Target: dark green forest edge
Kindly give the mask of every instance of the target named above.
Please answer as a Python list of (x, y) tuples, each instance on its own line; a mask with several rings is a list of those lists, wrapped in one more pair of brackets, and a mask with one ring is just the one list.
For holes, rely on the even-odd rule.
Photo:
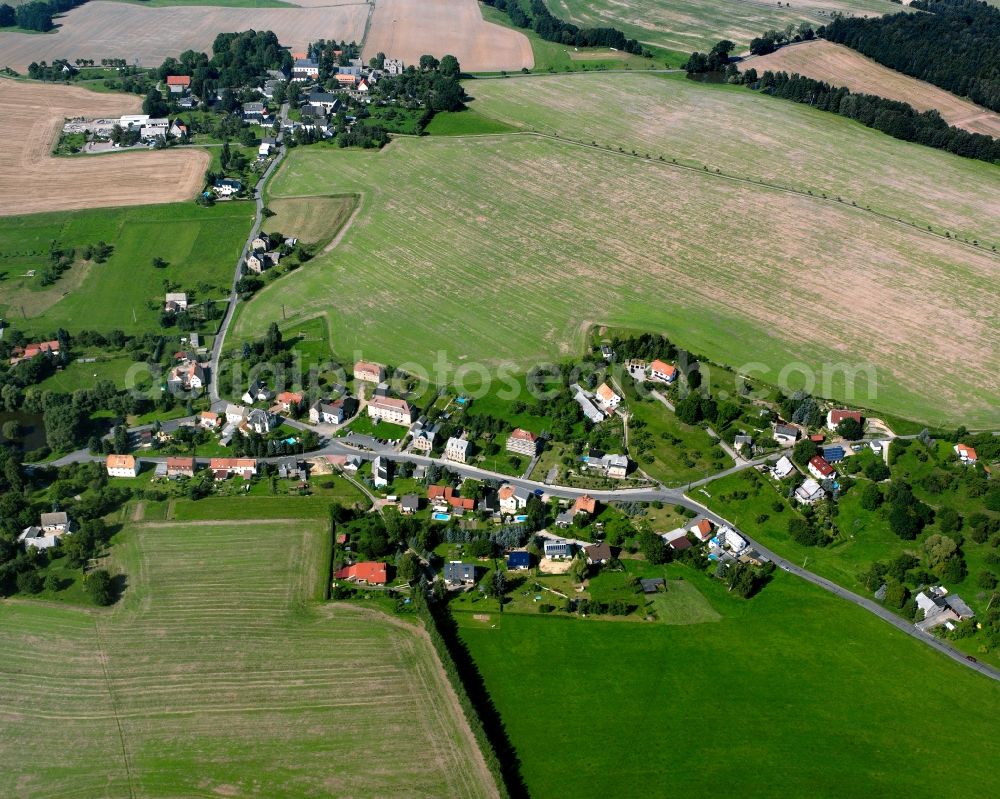
[(530, 0), (530, 14), (526, 12), (520, 0), (482, 0), (485, 4), (506, 13), (513, 25), (533, 31), (545, 40), (578, 47), (608, 47), (634, 54), (651, 57), (651, 51), (636, 40), (628, 38), (619, 30), (612, 27), (590, 28), (581, 28), (552, 15), (542, 0)]
[[(765, 55), (786, 44), (819, 37), (851, 47), (882, 64), (965, 97), (992, 110), (1000, 110), (1000, 63), (996, 58), (996, 45), (1000, 38), (1000, 10), (973, 0), (915, 0), (913, 6), (931, 12), (923, 14), (902, 13), (876, 19), (839, 18), (815, 31), (804, 24), (796, 31), (769, 31), (751, 41), (750, 50), (753, 55)], [(990, 163), (1000, 163), (1000, 140), (948, 125), (936, 110), (918, 112), (909, 104), (847, 89), (797, 74), (767, 71), (759, 75), (752, 66), (741, 73), (730, 58), (735, 43), (722, 39), (707, 53), (694, 52), (684, 67), (690, 75), (722, 72), (727, 82), (741, 84), (749, 88), (844, 116), (894, 137)]]

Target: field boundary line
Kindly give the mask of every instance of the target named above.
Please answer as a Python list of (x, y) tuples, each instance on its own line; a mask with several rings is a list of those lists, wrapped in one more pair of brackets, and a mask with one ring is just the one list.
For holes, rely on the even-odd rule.
[(124, 767), (128, 783), (129, 794), (132, 799), (136, 798), (133, 776), (130, 766), (125, 734), (119, 713), (108, 667), (106, 648), (101, 633), (99, 620), (95, 618), (95, 636), (98, 654), (110, 703), (111, 713), (115, 721), (118, 732)]

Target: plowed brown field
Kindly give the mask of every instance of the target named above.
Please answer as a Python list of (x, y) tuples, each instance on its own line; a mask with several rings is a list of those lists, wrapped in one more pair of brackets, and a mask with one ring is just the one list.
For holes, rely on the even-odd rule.
[(192, 198), (200, 187), (210, 159), (206, 150), (192, 148), (134, 152), (57, 159), (51, 155), (51, 148), (65, 118), (76, 116), (111, 116), (139, 112), (141, 102), (140, 97), (117, 94), (100, 94), (76, 87), (22, 83), (0, 79), (0, 141), (4, 142), (0, 154), (0, 216), (48, 211), (183, 201)]

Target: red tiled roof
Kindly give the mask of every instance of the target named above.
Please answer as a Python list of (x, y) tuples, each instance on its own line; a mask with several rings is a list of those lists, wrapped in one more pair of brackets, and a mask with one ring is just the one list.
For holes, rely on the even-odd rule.
[(840, 409), (835, 409), (830, 411), (830, 421), (833, 426), (837, 426), (844, 419), (849, 418), (854, 419), (860, 423), (862, 420), (862, 413), (855, 411)]
[(707, 519), (702, 519), (697, 526), (699, 537), (706, 538), (710, 536), (713, 528), (711, 521)]
[(173, 469), (194, 469), (194, 457), (168, 457), (166, 462), (168, 470)]
[(115, 468), (124, 468), (133, 469), (135, 466), (135, 460), (134, 456), (125, 454), (111, 454), (107, 456), (106, 465), (108, 469)]
[(659, 372), (669, 377), (676, 371), (675, 367), (661, 360), (657, 359), (650, 364), (651, 371)]
[(596, 513), (596, 500), (588, 495), (584, 495), (577, 498), (573, 507), (574, 513), (584, 512), (590, 514)]
[(509, 438), (534, 442), (537, 440), (537, 436), (530, 432), (520, 428), (516, 428), (510, 435)]
[(809, 464), (812, 467), (824, 477), (828, 477), (833, 474), (835, 470), (833, 468), (822, 456), (817, 455), (810, 459)]
[(366, 582), (372, 584), (387, 584), (387, 568), (385, 563), (379, 562), (360, 562), (339, 570), (333, 575), (337, 579), (352, 579)]
[(171, 75), (166, 78), (167, 85), (189, 86), (191, 82), (191, 76), (175, 75)]
[(669, 545), (672, 549), (677, 550), (683, 550), (691, 547), (691, 541), (686, 537), (681, 537), (670, 541)]

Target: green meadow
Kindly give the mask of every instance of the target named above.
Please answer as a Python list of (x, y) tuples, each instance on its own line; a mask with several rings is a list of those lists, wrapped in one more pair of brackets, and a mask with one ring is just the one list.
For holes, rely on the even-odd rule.
[[(782, 572), (750, 602), (730, 596), (722, 583), (678, 565), (667, 570), (701, 592), (720, 618), (685, 624), (627, 623), (553, 616), (491, 613), (482, 621), (472, 611), (452, 613), (516, 751), (522, 776), (534, 797), (681, 796), (905, 796), (920, 794), (960, 798), (1000, 792), (1000, 778), (992, 765), (1000, 755), (994, 723), (1000, 707), (1000, 686), (952, 662), (866, 613)], [(942, 768), (941, 751), (962, 751), (963, 768)]]
[[(106, 332), (117, 328), (129, 333), (157, 332), (167, 280), (172, 290), (186, 291), (193, 302), (226, 298), (235, 265), (253, 218), (253, 204), (234, 202), (203, 208), (191, 203), (38, 214), (5, 218), (0, 228), (0, 313), (12, 324), (29, 333), (45, 334), (61, 327), (73, 332), (86, 328)], [(76, 249), (77, 260), (52, 286), (41, 287), (39, 274), (47, 264), (51, 242)], [(115, 248), (105, 263), (82, 262), (81, 250), (102, 240)], [(167, 261), (165, 269), (151, 266), (155, 256)], [(30, 269), (36, 271), (35, 277), (26, 277)]]
[[(130, 525), (115, 541), (109, 569), (126, 575), (127, 587), (119, 604), (107, 609), (85, 609), (32, 600), (9, 600), (0, 605), (0, 794), (13, 797), (180, 796), (300, 797), (377, 795), (488, 796), (492, 793), (475, 766), (477, 755), (432, 649), (410, 624), (363, 608), (324, 602), (333, 542), (326, 523), (246, 520)], [(25, 758), (26, 742), (44, 743), (55, 755)]]

